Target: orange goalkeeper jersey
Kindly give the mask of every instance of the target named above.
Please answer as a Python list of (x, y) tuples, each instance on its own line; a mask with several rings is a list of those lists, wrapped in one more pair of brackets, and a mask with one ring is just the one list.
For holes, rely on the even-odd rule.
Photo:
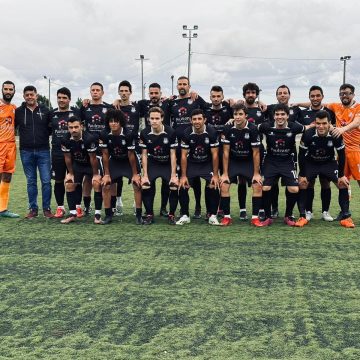
[(16, 106), (12, 104), (7, 104), (0, 102), (0, 143), (9, 142), (15, 142), (15, 112)]
[[(345, 107), (340, 103), (332, 103), (327, 105), (328, 108), (332, 110), (335, 114), (336, 118), (336, 127), (343, 127), (349, 124), (355, 120), (355, 116), (360, 116), (360, 104), (355, 102), (351, 107)], [(360, 131), (359, 127), (354, 129), (343, 133), (343, 138), (345, 145), (345, 149), (348, 151), (360, 151)]]

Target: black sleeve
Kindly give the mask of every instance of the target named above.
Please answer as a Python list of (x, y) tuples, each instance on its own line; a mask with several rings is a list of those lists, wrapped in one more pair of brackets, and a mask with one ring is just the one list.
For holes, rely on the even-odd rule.
[(300, 146), (299, 149), (298, 159), (299, 169), (299, 176), (304, 177), (305, 175), (305, 161), (306, 149)]
[(338, 159), (338, 175), (339, 177), (343, 177), (344, 176), (345, 158), (345, 149), (343, 148), (338, 150), (337, 149)]
[(197, 101), (201, 109), (204, 110), (207, 108), (209, 104), (200, 96), (198, 96)]

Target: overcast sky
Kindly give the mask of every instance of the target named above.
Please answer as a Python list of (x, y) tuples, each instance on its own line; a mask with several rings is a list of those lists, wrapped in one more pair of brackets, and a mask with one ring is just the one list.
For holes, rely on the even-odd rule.
[(242, 85), (248, 82), (256, 82), (262, 90), (261, 99), (268, 103), (275, 102), (275, 89), (282, 84), (287, 84), (292, 92), (292, 101), (306, 100), (309, 87), (315, 84), (323, 87), (326, 101), (338, 101), (338, 87), (342, 84), (343, 66), (340, 56), (351, 55), (351, 60), (347, 62), (346, 80), (359, 88), (360, 70), (360, 19), (360, 2), (353, 0), (344, 1), (306, 0), (301, 1), (265, 0), (250, 1), (238, 0), (185, 0), (179, 1), (147, 0), (64, 0), (60, 1), (42, 0), (0, 0), (1, 11), (2, 49), (0, 68), (0, 81), (10, 79), (16, 83), (17, 93), (14, 102), (20, 104), (23, 87), (28, 84), (36, 85), (40, 94), (48, 95), (48, 83), (44, 75), (51, 78), (51, 102), (56, 103), (56, 90), (63, 85), (69, 87), (73, 95), (73, 99), (89, 97), (89, 85), (95, 81), (103, 82), (105, 90), (104, 101), (111, 101), (117, 97), (117, 87), (120, 80), (129, 80), (133, 85), (133, 100), (141, 99), (141, 74), (140, 61), (136, 60), (142, 54), (148, 59), (144, 63), (144, 83), (159, 82), (165, 95), (171, 95), (171, 76), (174, 75), (174, 87), (176, 92), (176, 78), (187, 73), (188, 40), (182, 37), (182, 25), (198, 25), (197, 38), (192, 40), (191, 77), (191, 88), (207, 99), (211, 85), (222, 85), (226, 97), (242, 98)]

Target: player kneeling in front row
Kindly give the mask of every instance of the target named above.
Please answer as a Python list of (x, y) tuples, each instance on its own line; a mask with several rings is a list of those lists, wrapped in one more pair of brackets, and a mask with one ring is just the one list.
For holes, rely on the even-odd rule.
[(103, 188), (103, 194), (105, 213), (105, 217), (102, 223), (105, 225), (111, 223), (114, 209), (116, 204), (116, 197), (111, 195), (111, 187), (116, 185), (119, 179), (126, 176), (133, 185), (136, 210), (136, 224), (140, 225), (143, 223), (142, 218), (140, 165), (137, 157), (135, 153), (135, 140), (132, 134), (126, 130), (126, 119), (124, 113), (120, 110), (109, 109), (106, 114), (105, 119), (106, 124), (110, 131), (103, 131), (100, 135), (99, 146), (102, 150), (102, 155), (104, 170), (104, 176), (102, 180)]
[(221, 186), (221, 194), (220, 207), (224, 212), (224, 217), (220, 223), (226, 227), (232, 223), (230, 212), (230, 183), (237, 183), (237, 177), (245, 180), (252, 185), (253, 193), (252, 201), (253, 213), (251, 223), (256, 226), (263, 226), (262, 222), (258, 219), (258, 214), (262, 204), (262, 181), (260, 173), (260, 137), (256, 126), (247, 121), (247, 110), (245, 106), (241, 104), (237, 104), (232, 107), (234, 118), (234, 122), (232, 126), (226, 127), (222, 136), (223, 150), (223, 173), (220, 180)]
[[(299, 174), (299, 188), (300, 186), (299, 203), (300, 217), (295, 226), (302, 227), (308, 223), (305, 213), (306, 199), (307, 196), (306, 191), (308, 184), (318, 176), (322, 176), (330, 181), (334, 182), (339, 189), (339, 203), (341, 210), (342, 218), (339, 223), (346, 228), (354, 228), (355, 226), (350, 216), (349, 209), (349, 197), (348, 192), (349, 180), (344, 176), (345, 156), (345, 147), (341, 136), (337, 138), (331, 135), (330, 130), (331, 123), (329, 113), (321, 109), (316, 115), (315, 124), (315, 128), (309, 129), (303, 134), (300, 145), (299, 160), (300, 171)], [(335, 148), (339, 159), (335, 161)]]
[(154, 221), (154, 215), (153, 208), (155, 193), (155, 182), (157, 178), (161, 178), (170, 185), (169, 202), (170, 206), (168, 218), (169, 224), (175, 224), (175, 213), (178, 201), (178, 179), (176, 175), (176, 153), (177, 143), (175, 130), (168, 126), (163, 124), (164, 114), (163, 110), (158, 107), (154, 107), (149, 110), (149, 118), (150, 125), (140, 132), (140, 146), (142, 150), (142, 158), (143, 176), (141, 180), (143, 192), (142, 196), (147, 216), (144, 220), (144, 225), (151, 225)]
[(182, 146), (181, 161), (181, 172), (179, 198), (182, 214), (181, 218), (176, 223), (176, 225), (183, 225), (190, 222), (189, 213), (189, 199), (188, 190), (192, 183), (194, 178), (199, 177), (206, 180), (205, 196), (205, 200), (208, 205), (208, 210), (210, 214), (209, 220), (209, 224), (214, 225), (221, 225), (216, 217), (219, 201), (218, 151), (219, 143), (218, 143), (216, 130), (212, 127), (205, 125), (205, 117), (202, 109), (194, 109), (191, 115), (191, 122), (192, 126), (186, 129), (182, 137), (181, 148)]
[(97, 143), (96, 139), (89, 133), (83, 131), (80, 119), (74, 115), (68, 119), (68, 126), (69, 134), (65, 135), (61, 142), (61, 147), (64, 154), (66, 165), (68, 172), (65, 178), (65, 185), (69, 211), (69, 215), (64, 219), (60, 223), (67, 224), (76, 220), (77, 215), (76, 206), (76, 201), (77, 197), (75, 191), (78, 184), (82, 184), (85, 175), (92, 176), (92, 185), (94, 189), (95, 213), (94, 224), (101, 224), (101, 209), (102, 205), (101, 184), (101, 175), (99, 175), (99, 170), (98, 161), (96, 157)]

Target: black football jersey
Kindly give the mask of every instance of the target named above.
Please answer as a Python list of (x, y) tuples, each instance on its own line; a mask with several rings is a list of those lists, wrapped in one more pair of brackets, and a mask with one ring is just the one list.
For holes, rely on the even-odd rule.
[(127, 105), (121, 105), (120, 108), (121, 110), (124, 114), (126, 118), (126, 128), (127, 132), (132, 134), (133, 138), (135, 138), (138, 136), (139, 130), (140, 121), (141, 113), (139, 104), (136, 102), (132, 102), (131, 104)]
[(67, 124), (69, 117), (76, 116), (80, 118), (80, 111), (77, 107), (72, 107), (67, 111), (60, 111), (56, 108), (50, 112), (50, 124), (52, 131), (52, 139), (51, 143), (52, 147), (52, 154), (56, 156), (62, 157), (63, 155), (61, 148), (61, 141), (66, 134), (68, 134), (68, 124)]
[(212, 108), (211, 104), (208, 104), (208, 105), (204, 110), (205, 115), (207, 124), (213, 126), (217, 132), (220, 139), (220, 134), (224, 132), (225, 125), (233, 116), (232, 110), (230, 106), (226, 103), (224, 102), (221, 108), (220, 109), (216, 109)]
[(170, 160), (170, 150), (174, 149), (178, 146), (176, 137), (175, 130), (168, 126), (164, 125), (163, 131), (158, 134), (153, 133), (151, 127), (148, 127), (141, 131), (140, 136), (140, 147), (143, 149), (147, 149), (148, 158), (155, 161), (162, 163), (168, 163)]
[(111, 105), (106, 103), (100, 104), (90, 104), (86, 107), (82, 106), (80, 110), (82, 120), (86, 131), (90, 133), (94, 136), (99, 138), (101, 132), (107, 129), (106, 128), (105, 117), (108, 109), (113, 107)]
[[(315, 121), (317, 112), (320, 111), (320, 110), (314, 110), (310, 108), (306, 109), (303, 109), (302, 112), (302, 125), (308, 125)], [(331, 125), (332, 123), (335, 127), (336, 122), (336, 118), (334, 112), (331, 110), (325, 107), (324, 106), (321, 110), (324, 110), (328, 112), (330, 116), (331, 121)]]
[(274, 126), (268, 122), (259, 125), (258, 128), (259, 132), (264, 134), (266, 137), (266, 145), (267, 157), (276, 159), (277, 160), (287, 160), (291, 158), (293, 152), (295, 147), (296, 135), (304, 132), (305, 128), (304, 126), (296, 122), (288, 122), (287, 126), (286, 128), (278, 129)]
[(140, 116), (145, 118), (146, 126), (150, 126), (149, 117), (149, 110), (153, 107), (160, 107), (164, 112), (164, 117), (163, 124), (169, 126), (170, 124), (170, 101), (168, 100), (161, 101), (157, 104), (153, 103), (149, 100), (144, 99), (139, 101), (138, 102), (140, 110)]
[(229, 126), (225, 127), (224, 133), (222, 137), (221, 142), (225, 145), (229, 145), (229, 154), (230, 158), (238, 160), (252, 160), (252, 149), (260, 147), (260, 137), (257, 128), (254, 124), (248, 122), (243, 129), (237, 129), (236, 126)]
[(207, 104), (200, 96), (194, 101), (190, 98), (178, 98), (170, 101), (170, 118), (172, 127), (175, 129), (177, 137), (180, 140), (186, 128), (191, 127), (191, 114), (193, 110), (201, 108), (204, 109), (206, 108)]
[(188, 127), (184, 132), (181, 142), (181, 148), (189, 150), (188, 155), (188, 162), (199, 163), (207, 162), (212, 160), (211, 148), (215, 148), (219, 146), (219, 143), (217, 139), (217, 133), (215, 129), (210, 126), (205, 126), (204, 133), (198, 134), (193, 131), (193, 127)]
[(334, 160), (335, 158), (335, 150), (341, 150), (345, 148), (342, 137), (337, 138), (333, 137), (330, 133), (326, 136), (319, 136), (315, 128), (311, 128), (306, 131), (303, 135), (301, 141), (300, 147), (306, 150), (305, 158), (310, 161), (316, 163), (322, 163)]
[(135, 141), (133, 140), (133, 136), (122, 129), (121, 133), (118, 135), (116, 135), (111, 132), (104, 131), (100, 134), (99, 143), (99, 148), (104, 149), (108, 149), (109, 157), (114, 160), (126, 160), (128, 157), (128, 150), (135, 150)]
[(74, 162), (78, 163), (82, 165), (90, 165), (89, 153), (96, 153), (98, 145), (97, 139), (91, 134), (83, 131), (82, 138), (78, 140), (74, 140), (70, 135), (70, 133), (66, 134), (63, 138), (61, 142), (61, 148), (64, 153), (70, 153)]
[[(297, 106), (291, 106), (293, 107), (289, 107), (289, 117), (288, 121), (291, 122), (297, 122), (301, 124), (303, 124), (303, 121), (302, 116), (303, 118), (302, 110)], [(276, 104), (272, 104), (267, 106), (266, 117), (269, 122), (274, 123), (274, 119), (273, 110)]]
[(259, 107), (251, 107), (247, 108), (248, 113), (247, 118), (248, 122), (253, 124), (258, 125), (266, 121), (266, 117), (264, 111), (263, 113)]

